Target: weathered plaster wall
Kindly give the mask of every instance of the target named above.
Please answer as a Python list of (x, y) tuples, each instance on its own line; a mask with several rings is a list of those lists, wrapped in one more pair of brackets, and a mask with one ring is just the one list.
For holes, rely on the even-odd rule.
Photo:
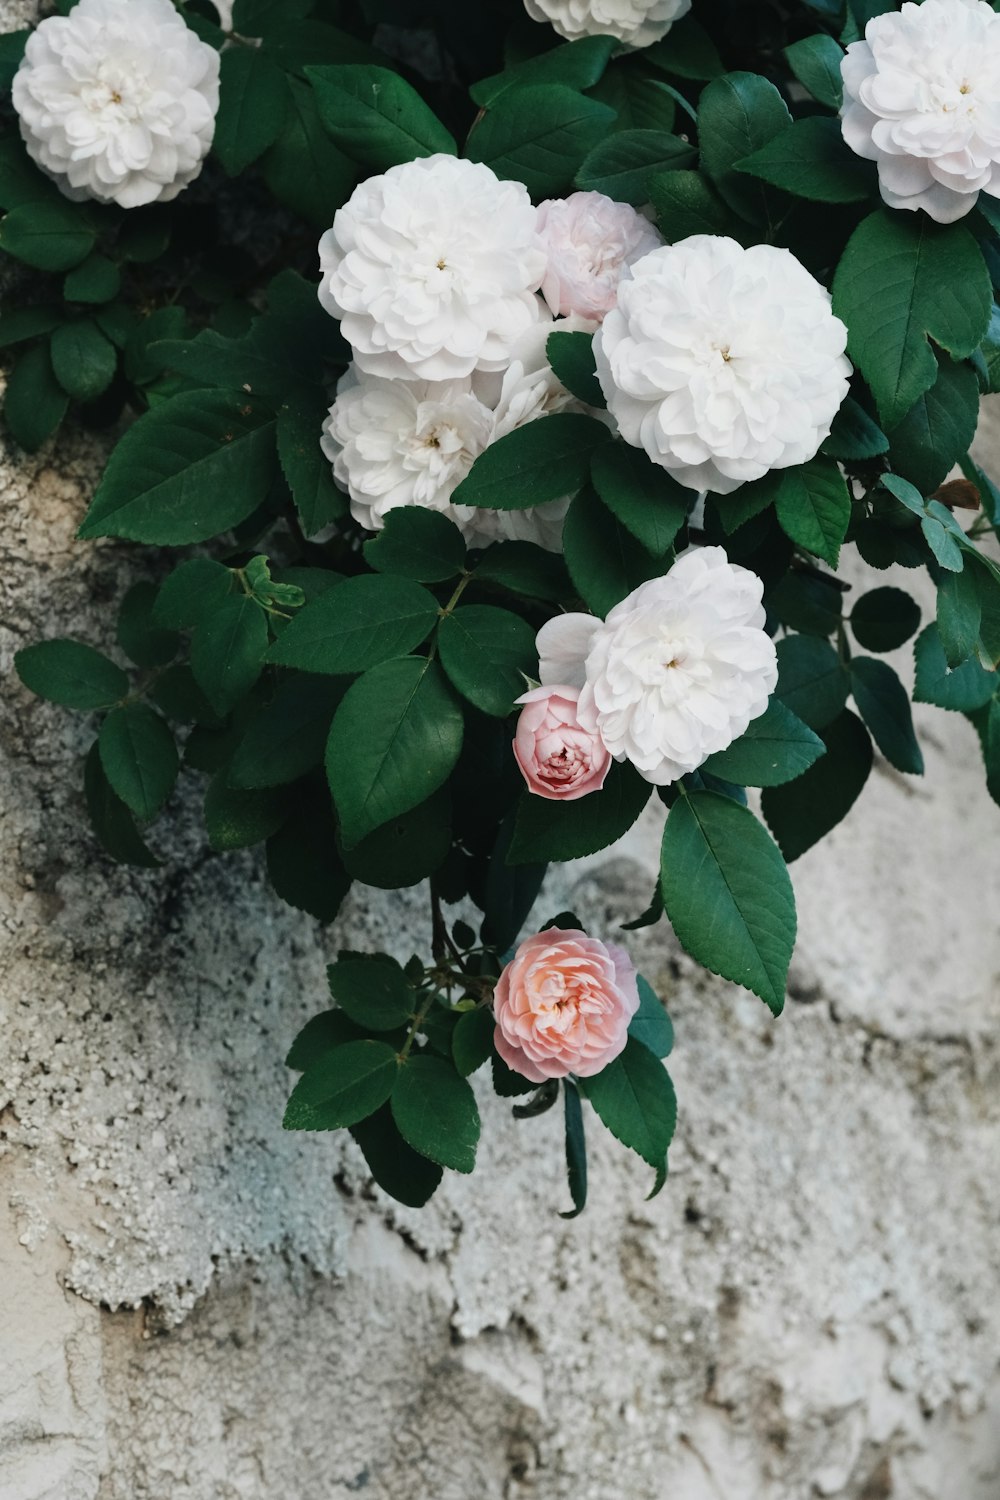
[[(336, 930), (323, 935), (268, 894), (255, 857), (210, 857), (198, 837), (192, 789), (176, 799), (159, 872), (127, 872), (100, 859), (85, 829), (79, 782), (85, 726), (26, 694), (8, 673), (13, 650), (40, 635), (68, 633), (108, 646), (112, 602), (145, 563), (137, 549), (72, 541), (104, 455), (101, 443), (74, 434), (33, 460), (9, 448), (0, 459), (0, 1059), (0, 1500), (493, 1500), (996, 1500), (1000, 1493), (1000, 1017), (998, 1013), (1000, 813), (985, 795), (974, 735), (964, 722), (929, 709), (919, 713), (928, 776), (916, 783), (878, 762), (860, 811), (794, 868), (802, 929), (787, 1012), (776, 1023), (753, 997), (703, 975), (678, 951), (665, 924), (629, 939), (672, 1009), (681, 1122), (667, 1190), (647, 1205), (648, 1175), (592, 1124), (592, 1201), (583, 1218), (566, 1223), (558, 1118), (518, 1123), (487, 1093), (481, 1168), (415, 1214), (373, 1190), (351, 1143), (282, 1135), (283, 1051), (304, 1018), (324, 1003), (323, 965), (342, 941), (406, 951), (424, 940), (423, 901), (414, 895), (353, 900)], [(655, 819), (615, 851), (553, 877), (546, 908), (570, 905), (605, 934), (647, 901), (655, 862)], [(7, 0), (0, 24), (19, 21)]]
[[(466, 1500), (475, 1495), (594, 1500), (802, 1500), (812, 1496), (995, 1499), (1000, 1491), (997, 1164), (1000, 1129), (997, 990), (1000, 943), (992, 902), (1000, 871), (1000, 815), (983, 792), (974, 737), (964, 722), (929, 709), (919, 713), (929, 772), (916, 784), (878, 764), (859, 813), (794, 868), (803, 928), (787, 1013), (776, 1023), (753, 998), (696, 972), (662, 925), (631, 940), (668, 998), (679, 1038), (673, 1065), (683, 1113), (668, 1190), (646, 1205), (647, 1175), (594, 1127), (592, 1204), (581, 1220), (565, 1223), (558, 1119), (518, 1123), (488, 1095), (482, 1169), (420, 1214), (399, 1209), (371, 1188), (353, 1146), (281, 1134), (285, 1045), (323, 996), (322, 965), (342, 939), (405, 951), (424, 936), (422, 901), (411, 896), (354, 901), (337, 931), (324, 935), (270, 898), (254, 857), (207, 857), (183, 797), (157, 873), (126, 872), (97, 857), (80, 816), (81, 723), (33, 699), (7, 677), (0, 809), (3, 1028), (0, 1032), (0, 1500), (337, 1500), (359, 1492), (388, 1500)], [(2, 666), (22, 641), (67, 631), (100, 640), (101, 611), (142, 560), (118, 544), (84, 547), (71, 539), (102, 458), (101, 444), (75, 436), (35, 460), (10, 452), (0, 479)], [(549, 905), (571, 904), (606, 933), (648, 897), (657, 829), (645, 826), (619, 850), (556, 876)]]

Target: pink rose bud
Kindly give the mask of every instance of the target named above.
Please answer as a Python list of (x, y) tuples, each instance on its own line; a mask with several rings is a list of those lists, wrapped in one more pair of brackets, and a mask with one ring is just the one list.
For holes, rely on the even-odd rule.
[(499, 976), (494, 992), (495, 1048), (509, 1068), (535, 1083), (572, 1074), (585, 1078), (596, 1074), (621, 1053), (626, 1044), (628, 1026), (639, 1005), (635, 968), (627, 952), (615, 945), (606, 945), (578, 930), (550, 928), (525, 940)]
[(599, 192), (576, 192), (565, 199), (547, 200), (538, 207), (538, 231), (548, 255), (548, 267), (540, 290), (551, 311), (558, 316), (576, 314), (599, 321), (616, 306), (618, 283), (633, 262), (663, 243), (657, 230), (629, 205), (615, 202)]
[(515, 700), (524, 706), (518, 721), (513, 747), (516, 760), (531, 793), (552, 800), (568, 801), (577, 799), (602, 788), (611, 764), (611, 756), (595, 730), (581, 723), (578, 714), (579, 689), (557, 685), (537, 687)]

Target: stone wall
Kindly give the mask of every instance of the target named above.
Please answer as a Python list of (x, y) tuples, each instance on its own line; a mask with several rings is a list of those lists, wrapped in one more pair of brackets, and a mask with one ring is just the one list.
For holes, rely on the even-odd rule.
[[(469, 1180), (452, 1175), (427, 1210), (405, 1211), (374, 1189), (351, 1142), (282, 1134), (286, 1047), (305, 1017), (324, 1005), (323, 966), (339, 946), (385, 946), (403, 956), (427, 940), (423, 894), (354, 896), (331, 932), (281, 907), (263, 881), (257, 855), (214, 857), (203, 848), (192, 783), (153, 837), (164, 863), (153, 873), (116, 868), (100, 857), (85, 827), (80, 785), (87, 726), (25, 693), (8, 670), (15, 649), (41, 636), (68, 633), (108, 647), (113, 601), (150, 564), (142, 549), (72, 540), (106, 453), (101, 441), (72, 432), (34, 459), (8, 448), (0, 460), (0, 849), (0, 1500), (570, 1500), (996, 1500), (1000, 1492), (1000, 1066), (999, 811), (986, 796), (974, 733), (961, 718), (918, 710), (928, 775), (915, 782), (878, 760), (859, 812), (793, 868), (802, 925), (787, 1010), (776, 1022), (753, 996), (704, 975), (677, 949), (665, 922), (629, 942), (672, 1010), (681, 1119), (666, 1190), (646, 1204), (649, 1176), (591, 1120), (592, 1200), (582, 1219), (566, 1222), (559, 1118), (521, 1122), (485, 1091), (481, 1167)], [(545, 912), (569, 905), (605, 936), (647, 902), (657, 858), (654, 815), (617, 849), (550, 878)]]

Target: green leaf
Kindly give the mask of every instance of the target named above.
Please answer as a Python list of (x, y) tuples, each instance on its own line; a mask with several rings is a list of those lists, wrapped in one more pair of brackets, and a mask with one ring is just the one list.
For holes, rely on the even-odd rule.
[(102, 304), (112, 301), (119, 293), (121, 286), (121, 274), (118, 267), (105, 256), (94, 251), (86, 260), (66, 275), (63, 289), (66, 300), (90, 304)]
[(657, 1058), (665, 1058), (671, 1053), (674, 1040), (674, 1028), (660, 999), (641, 973), (637, 978), (640, 1004), (628, 1027), (628, 1034), (645, 1047)]
[(382, 530), (364, 544), (364, 556), (370, 567), (381, 573), (415, 579), (425, 583), (449, 580), (461, 572), (465, 561), (465, 541), (459, 528), (446, 515), (418, 506), (395, 507), (386, 514)]
[(467, 1077), (479, 1069), (490, 1057), (492, 1050), (495, 1022), (492, 1010), (480, 1006), (461, 1015), (452, 1034), (452, 1054), (456, 1069), (463, 1077)]
[(414, 1151), (403, 1138), (395, 1124), (389, 1106), (385, 1105), (366, 1119), (350, 1127), (351, 1133), (361, 1150), (373, 1179), (391, 1197), (407, 1206), (419, 1208), (427, 1202), (439, 1185), (443, 1175), (441, 1167)]
[(434, 1055), (411, 1055), (399, 1070), (391, 1098), (392, 1116), (401, 1134), (412, 1148), (439, 1165), (467, 1173), (473, 1171), (480, 1132), (479, 1114), (474, 1094), (469, 1084), (459, 1076), (450, 1062)]
[(447, 779), (460, 753), (463, 734), (462, 713), (438, 665), (425, 659), (409, 657), (376, 665), (351, 685), (335, 715), (326, 752), (327, 776), (340, 817), (343, 841), (348, 848), (392, 818), (422, 803)]
[(888, 430), (890, 461), (894, 470), (928, 494), (944, 481), (953, 466), (968, 450), (976, 431), (980, 399), (976, 374), (970, 366), (943, 360), (934, 384), (918, 398), (901, 422)]
[(63, 320), (64, 311), (61, 306), (53, 304), (40, 304), (17, 308), (4, 308), (0, 314), (0, 349), (49, 333)]
[(600, 192), (618, 201), (640, 206), (650, 200), (650, 180), (656, 174), (689, 167), (695, 158), (693, 148), (678, 136), (659, 130), (625, 130), (609, 134), (595, 144), (578, 169), (574, 183), (579, 190)]
[(195, 723), (216, 729), (221, 726), (222, 720), (211, 707), (195, 681), (189, 665), (185, 664), (174, 664), (159, 675), (149, 689), (149, 699), (167, 718), (182, 723)]
[[(1000, 391), (1000, 307), (994, 301), (988, 329), (983, 339), (980, 350), (986, 369), (989, 393)], [(0, 321), (0, 341), (2, 341), (4, 319)]]
[(667, 915), (681, 944), (702, 966), (755, 992), (777, 1016), (783, 1008), (788, 967), (796, 935), (795, 903), (787, 871), (779, 850), (752, 813), (730, 798), (706, 791), (695, 791), (679, 797), (670, 810), (664, 833), (661, 858), (661, 890)]
[(833, 421), (830, 434), (821, 446), (821, 452), (837, 459), (854, 461), (871, 459), (888, 451), (889, 440), (873, 420), (853, 398), (847, 397)]
[(651, 787), (628, 762), (613, 762), (602, 789), (570, 802), (552, 801), (524, 791), (517, 805), (515, 829), (508, 859), (513, 864), (564, 862), (597, 852), (613, 843), (633, 826), (649, 799)]
[(154, 623), (165, 630), (179, 630), (193, 627), (212, 614), (233, 589), (234, 575), (228, 568), (208, 558), (200, 557), (183, 562), (168, 576), (159, 589), (152, 614)]
[(559, 1213), (561, 1218), (572, 1219), (584, 1210), (587, 1197), (587, 1163), (585, 1133), (579, 1092), (572, 1080), (566, 1077), (563, 1081), (565, 1143), (568, 1186), (573, 1204), (573, 1210)]
[(326, 1053), (348, 1042), (363, 1039), (363, 1033), (340, 1009), (331, 1009), (313, 1016), (296, 1036), (285, 1060), (285, 1066), (293, 1071), (306, 1072)]
[(870, 591), (861, 596), (851, 610), (850, 625), (858, 644), (867, 650), (881, 652), (893, 651), (905, 643), (920, 626), (921, 612), (915, 600), (902, 590), (892, 587), (881, 587)]
[(728, 234), (732, 225), (730, 210), (700, 172), (691, 170), (672, 170), (653, 174), (648, 181), (649, 196), (655, 210), (657, 223), (666, 242), (675, 243), (696, 234)]
[(290, 18), (288, 6), (276, 4), (266, 25), (260, 28), (265, 48), (277, 63), (289, 73), (303, 74), (309, 65), (371, 64), (379, 62), (383, 57), (375, 48), (347, 31), (313, 18), (299, 19)]
[(138, 582), (125, 594), (120, 608), (117, 623), (117, 642), (128, 657), (140, 667), (151, 668), (164, 666), (173, 659), (178, 649), (179, 639), (175, 632), (162, 629), (153, 621), (153, 610), (158, 594), (157, 586), (148, 582)]
[(494, 543), (483, 553), (476, 568), (477, 581), (495, 583), (515, 593), (529, 598), (555, 602), (572, 598), (574, 591), (562, 559), (531, 542), (513, 540)]
[(670, 132), (674, 129), (678, 104), (695, 119), (695, 112), (677, 89), (656, 76), (643, 63), (629, 63), (627, 53), (609, 65), (600, 83), (588, 92), (616, 111), (616, 131), (647, 129)]
[(593, 485), (604, 504), (653, 558), (663, 558), (671, 547), (695, 500), (695, 494), (677, 483), (666, 471), (651, 463), (644, 452), (621, 443), (600, 448), (594, 455), (591, 474)]
[(0, 139), (0, 206), (10, 210), (22, 204), (36, 203), (42, 201), (68, 206), (49, 177), (32, 162), (18, 133), (12, 131)]
[(225, 715), (253, 687), (263, 668), (268, 636), (265, 614), (254, 601), (243, 593), (227, 598), (196, 626), (191, 645), (191, 665), (196, 681), (214, 710)]
[(703, 26), (690, 15), (686, 15), (672, 25), (667, 35), (663, 40), (644, 50), (643, 57), (649, 62), (674, 76), (701, 81), (714, 79), (725, 71), (714, 42)]
[(570, 575), (579, 593), (592, 610), (603, 618), (614, 606), (641, 584), (665, 571), (662, 561), (654, 559), (588, 486), (573, 500), (564, 522), (563, 547)]
[(287, 1130), (329, 1130), (356, 1124), (370, 1115), (388, 1100), (397, 1078), (398, 1066), (394, 1049), (385, 1042), (367, 1039), (347, 1043), (320, 1057), (298, 1082), (288, 1102), (282, 1125)]
[(914, 733), (908, 695), (897, 675), (888, 664), (869, 657), (854, 657), (850, 663), (851, 687), (856, 704), (879, 749), (896, 769), (904, 773), (923, 774), (924, 762)]
[(844, 707), (849, 690), (849, 675), (837, 653), (828, 642), (811, 636), (792, 635), (777, 643), (779, 677), (776, 693), (778, 699), (812, 729), (819, 731), (836, 717)]
[(762, 795), (762, 812), (786, 860), (791, 862), (819, 841), (846, 816), (866, 783), (872, 764), (872, 744), (864, 725), (851, 711), (845, 709), (821, 731), (827, 752), (800, 777), (784, 786), (765, 789)]
[(549, 334), (546, 344), (546, 356), (551, 367), (563, 386), (580, 400), (593, 407), (602, 408), (606, 407), (605, 397), (597, 379), (593, 347), (593, 335), (585, 332), (557, 332)]
[(58, 197), (22, 203), (12, 208), (0, 222), (0, 248), (25, 263), (40, 270), (54, 272), (70, 270), (84, 260), (94, 247), (97, 237), (86, 216), (86, 207)]
[(347, 850), (342, 851), (343, 863), (352, 877), (366, 885), (393, 890), (417, 884), (439, 869), (451, 850), (451, 798), (447, 787), (442, 787), (423, 803), (394, 817)]
[(265, 183), (278, 200), (316, 226), (325, 229), (331, 224), (336, 211), (350, 195), (358, 175), (356, 165), (340, 151), (323, 128), (314, 91), (296, 78), (285, 76), (288, 99), (285, 123), (277, 139), (261, 159), (261, 169)]
[(334, 482), (331, 465), (321, 449), (319, 438), (326, 409), (326, 398), (317, 392), (312, 402), (306, 404), (299, 398), (279, 411), (276, 428), (277, 448), (280, 466), (290, 489), (305, 537), (313, 536), (332, 521), (346, 514), (347, 506), (346, 498)]
[(333, 713), (342, 695), (340, 686), (321, 678), (297, 675), (279, 684), (273, 698), (251, 720), (230, 764), (228, 781), (236, 788), (255, 788), (288, 784), (322, 763)]
[(580, 413), (560, 412), (530, 422), (490, 444), (474, 463), (467, 477), (452, 491), (452, 504), (494, 509), (522, 509), (577, 493), (587, 481), (593, 453), (613, 439), (606, 425), (594, 418)]
[(413, 87), (396, 72), (375, 66), (351, 65), (326, 67), (307, 67), (305, 73), (314, 88), (322, 123), (340, 150), (372, 172), (383, 172), (391, 166), (440, 153), (455, 155), (457, 148), (454, 138)]
[(102, 767), (112, 789), (136, 817), (144, 821), (153, 817), (165, 803), (176, 783), (179, 761), (173, 735), (162, 717), (143, 704), (133, 703), (115, 708), (108, 714), (101, 728), (98, 742)]
[(325, 924), (334, 920), (352, 882), (340, 859), (336, 845), (335, 826), (329, 801), (307, 783), (307, 789), (284, 823), (267, 843), (267, 868), (271, 884), (282, 900)]
[(87, 319), (63, 324), (52, 333), (50, 348), (53, 370), (61, 386), (73, 398), (84, 402), (96, 399), (107, 387), (114, 376), (117, 365), (117, 351), (92, 320)]
[(400, 965), (386, 954), (345, 958), (328, 966), (327, 973), (331, 995), (343, 1011), (357, 1024), (371, 1031), (388, 1031), (408, 1024), (415, 1009), (415, 996)]
[(206, 792), (203, 809), (205, 822), (211, 848), (219, 853), (251, 847), (263, 842), (275, 834), (284, 822), (287, 804), (284, 793), (273, 789), (249, 790), (234, 787), (229, 783), (227, 770), (223, 768), (215, 775)]
[(538, 1086), (508, 1067), (494, 1051), (491, 1060), (492, 1081), (495, 1093), (502, 1098), (513, 1098), (534, 1092)]
[(442, 619), (437, 638), (441, 663), (455, 688), (471, 703), (485, 713), (504, 718), (514, 710), (514, 700), (529, 686), (525, 679), (536, 670), (535, 630), (516, 614), (490, 605), (469, 605), (459, 607)]
[(31, 33), (28, 29), (7, 32), (0, 37), (0, 89), (9, 90), (15, 74), (23, 58), (26, 43)]
[(836, 567), (852, 514), (851, 497), (845, 480), (834, 460), (818, 457), (805, 464), (783, 471), (778, 487), (775, 504), (779, 522), (785, 532), (794, 542)]
[(781, 785), (799, 776), (823, 754), (823, 741), (777, 698), (772, 698), (763, 714), (753, 720), (744, 734), (724, 750), (709, 756), (701, 769), (738, 785), (760, 787)]
[(540, 891), (546, 870), (545, 863), (509, 864), (509, 859), (514, 829), (514, 817), (509, 812), (500, 825), (487, 865), (482, 940), (502, 954), (515, 943)]
[(47, 344), (39, 344), (22, 352), (8, 378), (4, 399), (4, 415), (11, 434), (17, 444), (29, 452), (36, 452), (58, 427), (67, 409), (69, 398), (55, 378)]
[(738, 171), (754, 176), (797, 197), (832, 204), (861, 202), (870, 197), (876, 182), (874, 168), (853, 153), (843, 140), (839, 121), (819, 116), (810, 116), (794, 122), (759, 149), (735, 164)]
[(755, 223), (767, 223), (772, 216), (767, 190), (738, 170), (737, 165), (786, 130), (792, 120), (777, 88), (761, 76), (746, 72), (734, 72), (709, 83), (699, 101), (699, 137), (701, 145), (701, 166), (727, 204), (739, 214)]
[(844, 51), (833, 38), (825, 34), (818, 34), (803, 39), (784, 48), (784, 55), (793, 73), (818, 102), (834, 110), (839, 110), (843, 96), (841, 68)]
[(418, 583), (393, 576), (364, 574), (349, 579), (302, 608), (270, 649), (270, 661), (309, 672), (339, 675), (361, 672), (390, 659), (403, 656), (424, 641), (439, 619), (439, 607), (433, 595)]
[(108, 708), (126, 696), (129, 690), (129, 681), (124, 671), (92, 647), (67, 639), (53, 639), (28, 646), (17, 652), (14, 661), (18, 676), (28, 689), (43, 698), (69, 708), (86, 711)]
[(989, 277), (981, 252), (969, 230), (958, 224), (939, 226), (923, 215), (903, 215), (881, 210), (867, 217), (852, 235), (838, 265), (833, 284), (833, 312), (847, 324), (849, 355), (871, 388), (884, 426), (896, 426), (915, 402), (937, 379), (938, 365), (927, 338), (932, 339), (955, 358), (969, 358), (988, 329), (993, 299)]
[(561, 84), (529, 85), (503, 94), (472, 129), (465, 147), (468, 158), (487, 164), (498, 176), (522, 182), (534, 199), (556, 196), (569, 187), (579, 166), (591, 149), (611, 130), (616, 116), (608, 107)]
[(976, 575), (971, 567), (957, 573), (944, 571), (938, 581), (936, 617), (939, 636), (948, 667), (954, 669), (971, 657), (978, 648), (982, 618), (982, 602)]
[(937, 625), (932, 623), (922, 631), (915, 644), (915, 672), (914, 701), (932, 704), (945, 709), (968, 713), (986, 704), (993, 695), (998, 684), (997, 674), (984, 668), (972, 657), (953, 670), (949, 668)]
[(615, 37), (598, 35), (582, 37), (572, 42), (559, 45), (507, 68), (502, 72), (475, 83), (469, 91), (472, 100), (479, 108), (488, 108), (510, 89), (533, 85), (559, 84), (581, 92), (598, 84), (612, 53), (618, 45)]
[(272, 412), (254, 398), (238, 392), (200, 391), (177, 396), (149, 411), (129, 428), (113, 451), (79, 534), (83, 539), (109, 535), (159, 545), (182, 545), (207, 539), (229, 529), (255, 511), (268, 494), (275, 468)]
[(156, 867), (158, 861), (141, 838), (129, 809), (113, 791), (102, 768), (98, 745), (95, 741), (91, 747), (85, 763), (84, 788), (88, 811), (96, 837), (106, 852), (118, 862), (146, 868)]
[(616, 1138), (659, 1172), (665, 1167), (667, 1153), (676, 1125), (676, 1097), (668, 1074), (660, 1061), (642, 1043), (630, 1038), (623, 1052), (595, 1076), (576, 1079), (577, 1087), (589, 1101), (602, 1121)]
[(779, 581), (766, 595), (766, 610), (788, 630), (827, 637), (841, 625), (843, 593), (835, 580), (807, 566), (802, 568), (794, 567), (784, 574)]
[(281, 72), (262, 49), (247, 47), (229, 47), (221, 53), (220, 98), (212, 147), (230, 178), (237, 176), (262, 155), (276, 140), (284, 125), (289, 103), (289, 96)]

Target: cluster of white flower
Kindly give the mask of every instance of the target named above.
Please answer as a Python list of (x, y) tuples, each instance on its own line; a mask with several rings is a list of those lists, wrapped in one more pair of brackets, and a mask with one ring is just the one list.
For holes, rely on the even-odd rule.
[(864, 40), (849, 45), (842, 67), (845, 97), (841, 120), (844, 139), (856, 153), (877, 163), (881, 195), (890, 208), (924, 209), (933, 220), (949, 224), (974, 208), (980, 191), (1000, 197), (1000, 17), (985, 0), (927, 0), (920, 5), (907, 2), (900, 11), (878, 15), (868, 22)]
[(48, 17), (32, 32), (13, 83), (13, 101), (28, 152), (71, 199), (90, 197), (129, 208), (172, 199), (198, 175), (212, 142), (219, 99), (219, 53), (194, 35), (169, 0), (81, 0), (67, 16)]
[(498, 179), (487, 166), (441, 154), (400, 165), (360, 184), (320, 241), (321, 303), (340, 323), (355, 355), (324, 426), (323, 447), (361, 525), (377, 531), (395, 506), (419, 505), (441, 511), (457, 523), (473, 546), (504, 538), (528, 539), (558, 551), (567, 499), (529, 510), (489, 511), (451, 504), (453, 492), (486, 446), (536, 418), (559, 410), (586, 410), (558, 380), (546, 358), (546, 339), (554, 329), (592, 332), (613, 303), (619, 280), (631, 262), (660, 240), (655, 229), (632, 209), (592, 192), (533, 206), (523, 185)]
[(576, 727), (588, 732), (618, 761), (628, 760), (651, 783), (664, 786), (695, 770), (710, 755), (727, 747), (764, 711), (778, 678), (775, 645), (766, 632), (761, 580), (755, 573), (729, 562), (722, 547), (702, 547), (685, 551), (666, 575), (643, 584), (611, 610), (604, 622), (584, 614), (559, 615), (542, 627), (537, 637), (541, 685), (561, 694), (577, 690)]

